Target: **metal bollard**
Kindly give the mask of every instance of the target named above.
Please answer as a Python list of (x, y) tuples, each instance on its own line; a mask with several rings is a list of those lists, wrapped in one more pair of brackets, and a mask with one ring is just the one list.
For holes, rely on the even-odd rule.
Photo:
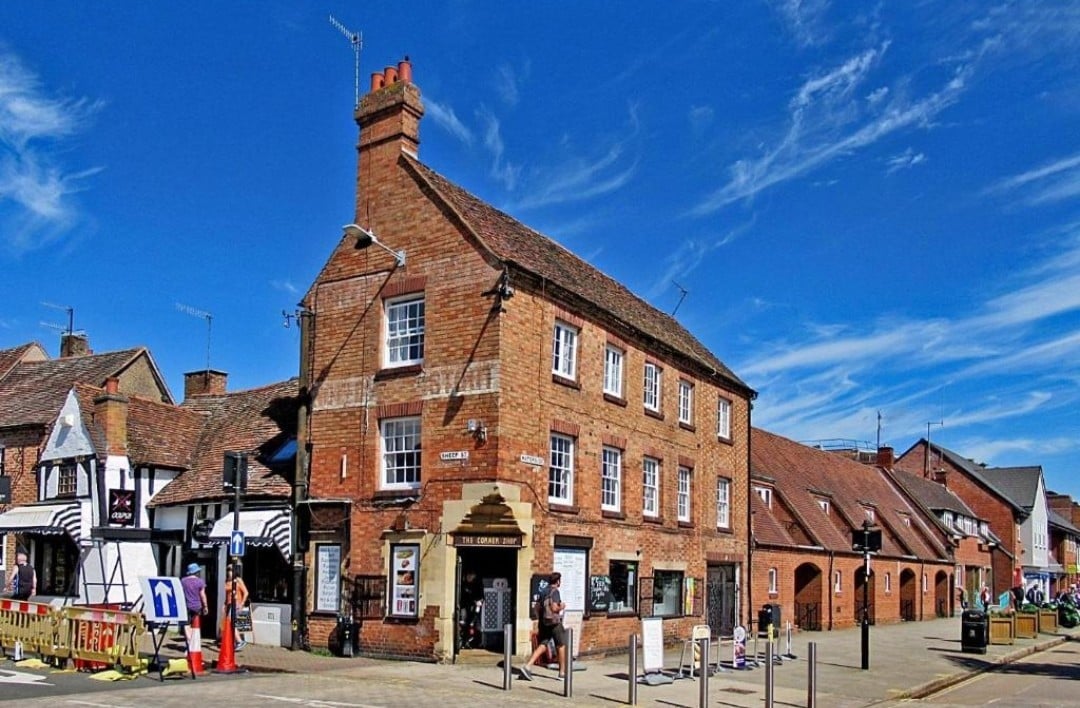
[(628, 679), (628, 704), (632, 706), (637, 705), (637, 680), (638, 670), (637, 668), (638, 638), (636, 634), (629, 635), (629, 656)]
[(816, 642), (809, 642), (808, 647), (808, 685), (807, 708), (816, 708), (817, 676), (817, 651)]
[(504, 627), (504, 658), (503, 662), (504, 666), (503, 686), (503, 690), (510, 691), (512, 686), (512, 671), (513, 639), (512, 624), (507, 623)]
[[(753, 633), (754, 642), (753, 645), (753, 666), (759, 666), (759, 650), (758, 645), (760, 629), (759, 625)], [(753, 622), (751, 622), (751, 627), (754, 627)]]
[(706, 637), (701, 639), (699, 677), (699, 708), (707, 708), (708, 704), (709, 662), (710, 639)]
[(573, 673), (573, 629), (569, 628), (565, 629), (566, 635), (564, 681), (563, 696), (569, 698), (573, 696), (573, 683), (572, 679)]
[(774, 665), (772, 659), (773, 643), (770, 638), (766, 643), (767, 658), (765, 664), (765, 708), (773, 708), (774, 704)]

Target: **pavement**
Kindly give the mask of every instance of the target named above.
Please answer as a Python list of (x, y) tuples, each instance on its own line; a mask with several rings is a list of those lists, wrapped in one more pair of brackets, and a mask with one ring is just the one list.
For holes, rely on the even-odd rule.
[[(1012, 645), (989, 645), (985, 654), (962, 652), (960, 641), (960, 617), (871, 627), (870, 669), (861, 670), (861, 636), (859, 628), (793, 634), (790, 648), (782, 636), (774, 652), (796, 657), (774, 664), (773, 702), (797, 706), (807, 705), (809, 676), (808, 649), (813, 642), (817, 659), (817, 703), (838, 708), (888, 704), (925, 696), (980, 673), (1072, 639), (1080, 639), (1080, 628), (1039, 635), (1036, 639), (1016, 639)], [(515, 659), (510, 694), (503, 691), (502, 655), (476, 650), (464, 653), (454, 665), (337, 657), (250, 644), (237, 654), (237, 663), (255, 673), (332, 674), (335, 681), (363, 682), (365, 701), (384, 696), (414, 695), (407, 705), (428, 705), (424, 697), (430, 697), (433, 705), (460, 705), (493, 699), (504, 705), (565, 703), (564, 686), (552, 669), (534, 669), (532, 682), (521, 680), (517, 669), (522, 659)], [(602, 658), (584, 658), (573, 673), (572, 703), (609, 706), (613, 703), (628, 703), (628, 653)], [(765, 667), (741, 671), (727, 669), (711, 674), (707, 690), (711, 705), (759, 707), (765, 697)], [(700, 690), (699, 679), (680, 678), (667, 685), (653, 686), (638, 684), (638, 705), (699, 706)], [(665, 674), (678, 675), (681, 645), (665, 649)], [(182, 642), (168, 641), (162, 656), (182, 655)], [(218, 658), (214, 644), (204, 643), (204, 660), (209, 664)], [(732, 647), (727, 642), (720, 646), (722, 664), (730, 665)], [(755, 656), (753, 638), (747, 645), (747, 657)], [(764, 657), (765, 641), (758, 642), (757, 655)]]

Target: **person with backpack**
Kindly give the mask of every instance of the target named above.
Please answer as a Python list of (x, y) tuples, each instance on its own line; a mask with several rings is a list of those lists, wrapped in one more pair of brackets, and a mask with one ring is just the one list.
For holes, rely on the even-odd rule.
[(27, 552), (19, 550), (16, 554), (16, 566), (12, 574), (10, 585), (11, 598), (21, 600), (27, 600), (37, 593), (37, 581), (35, 569), (29, 564)]
[(530, 669), (547, 651), (547, 644), (550, 639), (554, 642), (558, 659), (559, 679), (564, 678), (565, 670), (566, 636), (562, 621), (562, 617), (566, 604), (562, 602), (560, 590), (561, 582), (561, 574), (556, 572), (551, 575), (546, 590), (541, 588), (537, 609), (538, 621), (538, 645), (529, 659), (519, 670), (521, 678), (528, 681), (532, 680)]

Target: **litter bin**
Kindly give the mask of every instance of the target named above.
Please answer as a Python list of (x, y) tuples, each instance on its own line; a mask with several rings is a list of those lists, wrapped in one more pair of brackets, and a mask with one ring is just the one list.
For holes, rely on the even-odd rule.
[(758, 635), (768, 635), (768, 629), (770, 625), (775, 626), (775, 621), (773, 615), (773, 610), (774, 606), (770, 604), (764, 604), (758, 613)]
[(986, 654), (989, 641), (989, 623), (988, 616), (985, 612), (978, 610), (967, 610), (962, 613), (961, 648), (963, 652)]

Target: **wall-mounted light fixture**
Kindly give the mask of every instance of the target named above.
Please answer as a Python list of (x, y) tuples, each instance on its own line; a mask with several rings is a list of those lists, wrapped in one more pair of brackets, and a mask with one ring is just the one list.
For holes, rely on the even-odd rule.
[(396, 251), (379, 241), (373, 232), (354, 223), (347, 224), (342, 227), (345, 235), (351, 237), (356, 238), (355, 249), (365, 249), (374, 244), (394, 256), (398, 266), (403, 267), (406, 262), (406, 254), (404, 250)]
[(485, 423), (481, 420), (477, 419), (468, 419), (466, 427), (466, 431), (481, 443), (485, 442), (487, 437), (487, 431)]

